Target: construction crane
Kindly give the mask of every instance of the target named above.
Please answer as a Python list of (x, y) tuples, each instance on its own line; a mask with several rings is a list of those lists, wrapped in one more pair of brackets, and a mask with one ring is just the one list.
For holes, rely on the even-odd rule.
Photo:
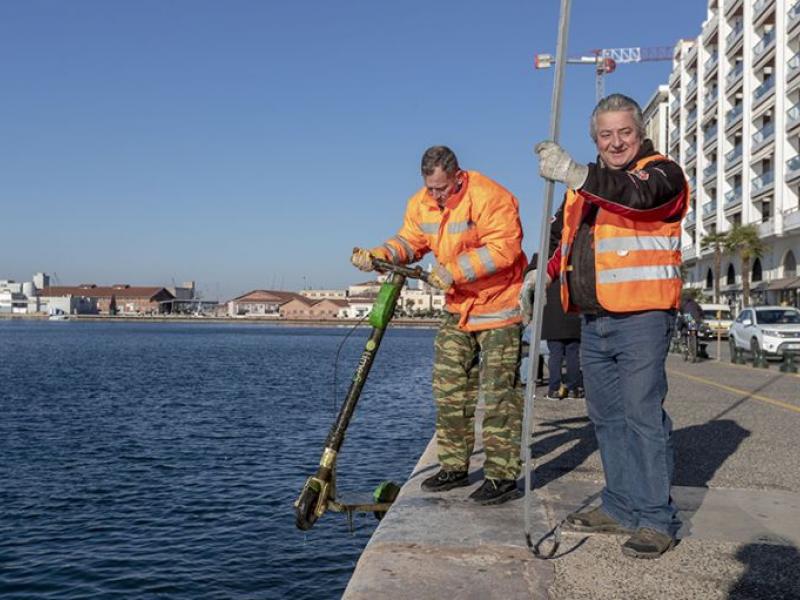
[[(595, 66), (596, 80), (596, 94), (598, 102), (604, 95), (604, 76), (613, 72), (619, 64), (672, 60), (674, 50), (673, 46), (661, 46), (644, 48), (639, 47), (591, 50), (591, 54), (577, 57), (568, 57), (566, 63), (571, 64), (586, 64)], [(550, 54), (536, 54), (534, 58), (534, 65), (536, 69), (550, 68), (554, 64), (555, 57)]]

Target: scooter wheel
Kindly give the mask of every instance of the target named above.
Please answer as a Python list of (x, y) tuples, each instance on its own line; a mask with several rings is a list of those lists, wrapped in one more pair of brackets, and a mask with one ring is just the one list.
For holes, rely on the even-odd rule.
[(311, 485), (307, 485), (303, 490), (295, 506), (295, 523), (298, 529), (305, 531), (312, 528), (317, 519), (316, 508), (319, 497), (319, 490)]

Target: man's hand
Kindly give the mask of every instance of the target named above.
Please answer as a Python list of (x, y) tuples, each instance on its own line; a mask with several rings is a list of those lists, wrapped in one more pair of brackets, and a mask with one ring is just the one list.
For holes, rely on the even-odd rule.
[(520, 292), (519, 301), (524, 326), (528, 325), (532, 319), (533, 315), (533, 306), (535, 289), (537, 273), (537, 269), (532, 269), (525, 275)]
[(438, 264), (428, 275), (428, 283), (434, 287), (438, 288), (446, 292), (453, 284), (453, 277), (446, 268)]
[(351, 257), (351, 263), (359, 269), (359, 270), (367, 272), (374, 270), (372, 263), (374, 257), (369, 251), (361, 248), (355, 248)]
[(578, 189), (583, 186), (588, 176), (588, 167), (574, 161), (570, 155), (556, 143), (551, 141), (543, 141), (536, 145), (535, 150), (539, 158), (539, 175), (547, 179), (565, 183), (569, 189)]
[[(533, 318), (533, 306), (534, 302), (537, 273), (537, 269), (533, 269), (526, 274), (520, 291), (519, 302), (524, 326), (527, 326)], [(551, 282), (549, 275), (545, 275), (545, 286), (548, 286)]]

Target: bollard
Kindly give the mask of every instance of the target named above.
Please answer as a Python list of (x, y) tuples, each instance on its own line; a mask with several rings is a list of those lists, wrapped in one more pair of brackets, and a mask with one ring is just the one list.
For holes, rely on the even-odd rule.
[(755, 352), (753, 352), (753, 367), (758, 368), (768, 369), (769, 367), (764, 351), (760, 348)]
[(737, 364), (742, 365), (746, 364), (746, 360), (745, 358), (743, 349), (736, 347), (735, 352), (733, 363)]
[(790, 352), (785, 352), (783, 356), (783, 361), (779, 368), (780, 371), (786, 373), (798, 373), (798, 368), (795, 362), (795, 357), (794, 353)]

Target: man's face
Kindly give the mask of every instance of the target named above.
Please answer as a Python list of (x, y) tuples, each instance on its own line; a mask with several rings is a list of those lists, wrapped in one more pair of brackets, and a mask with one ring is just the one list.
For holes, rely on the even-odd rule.
[(457, 182), (457, 172), (450, 174), (446, 173), (441, 167), (437, 166), (432, 174), (424, 176), (424, 184), (430, 196), (436, 200), (441, 205), (445, 203), (448, 198), (452, 195), (456, 188)]
[(642, 141), (639, 135), (632, 113), (628, 111), (611, 111), (600, 113), (596, 116), (597, 149), (602, 160), (609, 168), (617, 170), (623, 168), (635, 158), (640, 149)]

